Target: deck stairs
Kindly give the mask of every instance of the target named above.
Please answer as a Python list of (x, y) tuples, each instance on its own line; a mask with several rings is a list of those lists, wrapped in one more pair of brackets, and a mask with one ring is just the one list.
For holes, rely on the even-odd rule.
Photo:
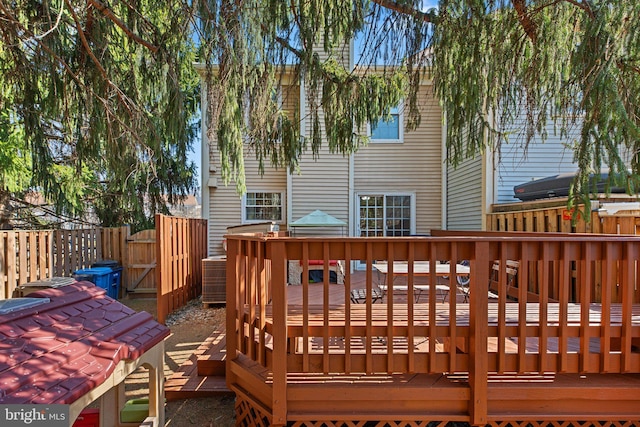
[(226, 344), (225, 333), (221, 331), (213, 331), (211, 335), (196, 349), (189, 359), (178, 368), (167, 380), (165, 384), (165, 396), (168, 401), (181, 399), (216, 396), (233, 395), (226, 385), (225, 373), (226, 357)]

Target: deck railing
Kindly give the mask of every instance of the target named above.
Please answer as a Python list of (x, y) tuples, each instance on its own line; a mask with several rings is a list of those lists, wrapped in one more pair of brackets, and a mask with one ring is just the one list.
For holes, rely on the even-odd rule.
[[(529, 235), (512, 237), (470, 236), (383, 238), (279, 238), (233, 235), (227, 236), (227, 338), (228, 364), (239, 356), (269, 371), (272, 382), (268, 405), (277, 426), (286, 423), (288, 381), (300, 374), (330, 374), (461, 373), (468, 375), (470, 423), (479, 425), (487, 420), (487, 381), (491, 374), (520, 375), (558, 373), (640, 373), (640, 326), (635, 304), (639, 303), (638, 270), (640, 238), (623, 236)], [(468, 303), (456, 297), (456, 283), (450, 278), (450, 294), (444, 303), (438, 298), (436, 286), (429, 286), (427, 298), (416, 303), (414, 286), (421, 281), (444, 283), (436, 274), (436, 263), (449, 262), (451, 278), (455, 277), (457, 261), (469, 260), (470, 276)], [(324, 260), (324, 278), (329, 277), (329, 261), (341, 259), (346, 267), (343, 287), (337, 287), (343, 295), (337, 303), (332, 295), (337, 286), (324, 281), (319, 297), (312, 298), (312, 289), (307, 272), (309, 260)], [(295, 304), (288, 303), (287, 260), (300, 260), (302, 265), (301, 300)], [(357, 262), (365, 266), (367, 299), (361, 305), (350, 301), (352, 275), (349, 266)], [(382, 302), (374, 302), (370, 292), (379, 284), (373, 263), (385, 260), (390, 271), (383, 279), (389, 290)], [(506, 267), (508, 261), (519, 262), (517, 301), (512, 298)], [(414, 275), (416, 262), (429, 262), (431, 274), (427, 278)], [(400, 278), (393, 277), (393, 262), (407, 262), (408, 275)], [(407, 295), (396, 295), (392, 285), (403, 279)], [(238, 372), (232, 368), (226, 372), (229, 384), (237, 380)], [(533, 301), (530, 295), (534, 290), (537, 296)]]

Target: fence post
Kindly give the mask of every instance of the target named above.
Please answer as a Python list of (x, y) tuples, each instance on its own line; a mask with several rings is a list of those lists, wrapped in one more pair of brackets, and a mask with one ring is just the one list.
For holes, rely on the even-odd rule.
[(157, 308), (157, 321), (164, 324), (168, 309), (168, 297), (165, 296), (163, 278), (167, 276), (163, 270), (166, 269), (166, 261), (164, 258), (164, 245), (163, 241), (165, 237), (163, 228), (164, 228), (163, 214), (156, 214), (155, 219), (156, 241), (156, 286)]
[(244, 326), (237, 321), (243, 318), (243, 313), (238, 309), (239, 305), (237, 298), (238, 280), (238, 269), (240, 264), (239, 241), (232, 239), (228, 239), (226, 270), (226, 353), (226, 382), (228, 389), (236, 381), (231, 364), (236, 359), (238, 346), (238, 328)]
[(121, 278), (121, 291), (123, 295), (126, 294), (126, 290), (129, 289), (128, 264), (129, 266), (129, 246), (128, 242), (131, 235), (131, 230), (130, 225), (125, 225), (120, 228), (119, 232), (120, 238), (120, 248), (119, 260), (122, 267)]

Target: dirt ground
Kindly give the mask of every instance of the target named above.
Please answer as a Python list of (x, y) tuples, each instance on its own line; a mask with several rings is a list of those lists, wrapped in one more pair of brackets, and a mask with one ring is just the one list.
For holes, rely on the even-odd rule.
[[(225, 310), (224, 306), (205, 308), (199, 300), (194, 300), (188, 306), (169, 316), (166, 323), (171, 330), (171, 334), (165, 342), (165, 379), (170, 376), (216, 328), (224, 328), (225, 316)], [(210, 398), (186, 399), (167, 402), (165, 408), (165, 426), (170, 427), (196, 426), (211, 427), (228, 427), (235, 426), (234, 397), (211, 397)], [(141, 369), (128, 376), (125, 385), (127, 399), (146, 397), (148, 393), (148, 375), (145, 369)], [(146, 311), (156, 316), (155, 299), (132, 299), (126, 298), (119, 301), (138, 311)]]

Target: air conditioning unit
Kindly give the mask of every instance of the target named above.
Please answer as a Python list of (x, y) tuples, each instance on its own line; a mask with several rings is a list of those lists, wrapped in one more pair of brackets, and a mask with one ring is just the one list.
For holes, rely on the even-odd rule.
[(202, 302), (207, 304), (224, 303), (226, 302), (226, 256), (220, 256), (216, 257), (211, 257), (202, 260), (203, 281), (202, 292)]

